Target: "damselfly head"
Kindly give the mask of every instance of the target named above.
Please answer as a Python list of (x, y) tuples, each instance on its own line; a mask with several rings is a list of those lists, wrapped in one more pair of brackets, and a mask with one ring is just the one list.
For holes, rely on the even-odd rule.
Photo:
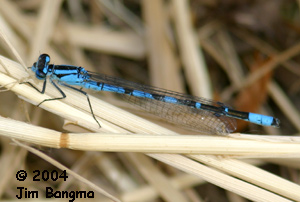
[(34, 63), (31, 68), (32, 71), (35, 72), (36, 77), (39, 79), (44, 79), (49, 71), (49, 65), (48, 67), (50, 60), (50, 56), (47, 54), (41, 54), (38, 59), (37, 62)]

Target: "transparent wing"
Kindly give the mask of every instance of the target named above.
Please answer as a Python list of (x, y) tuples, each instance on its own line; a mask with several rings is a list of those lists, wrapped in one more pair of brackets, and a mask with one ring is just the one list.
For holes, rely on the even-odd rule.
[[(236, 123), (235, 119), (225, 116), (220, 112), (219, 114), (208, 111), (195, 108), (184, 105), (180, 105), (161, 101), (153, 99), (137, 97), (125, 94), (121, 94), (124, 99), (130, 103), (134, 104), (138, 106), (142, 109), (153, 114), (165, 119), (170, 122), (186, 127), (192, 130), (195, 130), (210, 134), (226, 134), (235, 131), (236, 127)], [(186, 100), (200, 103), (217, 107), (228, 107), (222, 103), (207, 99), (180, 93), (159, 88), (155, 87), (136, 83), (122, 79), (92, 72), (87, 72), (91, 80), (96, 82), (108, 84), (130, 90), (136, 90), (152, 94), (172, 97), (181, 100)]]

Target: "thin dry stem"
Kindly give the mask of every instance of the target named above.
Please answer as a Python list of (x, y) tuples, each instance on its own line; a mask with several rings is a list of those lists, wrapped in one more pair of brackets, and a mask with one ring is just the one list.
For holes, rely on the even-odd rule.
[(188, 2), (179, 0), (173, 0), (172, 3), (174, 14), (174, 18), (176, 30), (177, 30), (179, 46), (182, 57), (182, 59), (189, 84), (194, 95), (200, 96), (208, 98), (212, 98), (211, 83), (209, 79), (207, 67), (206, 67), (202, 53), (199, 48), (191, 23), (189, 19), (189, 11)]
[(300, 158), (300, 138), (295, 137), (291, 140), (275, 139), (278, 137), (266, 136), (257, 140), (243, 139), (236, 139), (225, 137), (202, 136), (186, 135), (182, 136), (169, 134), (157, 135), (143, 134), (99, 133), (62, 133), (17, 121), (0, 117), (1, 126), (0, 131), (4, 136), (43, 146), (57, 148), (66, 148), (78, 150), (95, 151), (126, 152), (162, 153), (191, 154), (204, 154), (225, 155), (240, 156), (255, 155), (258, 157), (273, 156), (273, 158), (283, 157)]

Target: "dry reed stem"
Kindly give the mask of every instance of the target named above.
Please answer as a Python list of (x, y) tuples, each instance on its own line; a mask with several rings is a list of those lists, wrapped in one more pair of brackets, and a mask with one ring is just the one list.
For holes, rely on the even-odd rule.
[(200, 96), (208, 98), (212, 98), (211, 85), (208, 74), (207, 70), (202, 53), (199, 49), (197, 41), (191, 23), (189, 19), (189, 14), (188, 2), (179, 0), (172, 0), (172, 6), (174, 13), (175, 26), (177, 31), (179, 47), (182, 59), (184, 66), (184, 70), (187, 76), (187, 81), (191, 87), (191, 90), (194, 95)]
[(258, 158), (272, 157), (275, 158), (299, 158), (300, 152), (300, 138), (294, 137), (288, 141), (287, 137), (283, 140), (277, 137), (267, 136), (258, 140), (240, 139), (236, 139), (225, 137), (200, 136), (188, 135), (183, 136), (166, 134), (158, 135), (144, 134), (100, 133), (62, 133), (17, 121), (0, 117), (1, 125), (0, 131), (3, 136), (20, 140), (38, 145), (55, 148), (67, 148), (77, 150), (94, 151), (127, 152), (162, 153), (191, 154), (208, 154), (219, 155), (242, 156), (245, 158), (249, 155)]
[[(204, 179), (218, 186), (223, 187), (228, 190), (247, 198), (254, 201), (290, 201), (289, 199), (285, 198), (261, 188), (258, 187), (246, 182), (230, 176), (209, 167), (203, 165), (197, 162), (187, 158), (173, 154), (166, 154), (162, 155), (156, 154), (151, 154), (150, 156), (166, 163), (186, 172), (200, 176)], [(288, 192), (295, 194), (294, 189)], [(278, 194), (282, 194), (282, 192), (277, 192)], [(297, 199), (299, 195), (297, 192)], [(290, 198), (291, 196), (287, 197)]]
[(167, 26), (170, 20), (167, 15), (162, 1), (143, 1), (142, 4), (144, 12), (145, 25), (147, 32), (146, 39), (147, 45), (150, 70), (149, 74), (152, 79), (151, 85), (155, 86), (159, 86), (166, 89), (173, 90), (179, 92), (184, 92), (182, 84), (182, 76), (179, 67), (179, 63), (178, 63), (173, 40), (168, 32), (169, 31)]

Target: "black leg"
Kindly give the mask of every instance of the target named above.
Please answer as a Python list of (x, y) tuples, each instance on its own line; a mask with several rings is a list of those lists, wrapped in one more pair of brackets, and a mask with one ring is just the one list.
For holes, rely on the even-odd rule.
[(31, 83), (29, 82), (22, 82), (19, 84), (28, 84), (32, 87), (37, 91), (42, 94), (44, 94), (46, 87), (46, 83), (47, 83), (45, 78), (43, 85), (43, 87), (41, 91), (35, 86)]
[[(51, 82), (60, 93), (63, 96), (61, 97), (54, 98), (48, 99), (46, 99), (41, 102), (37, 105), (38, 107), (43, 103), (47, 101), (50, 101), (62, 99), (66, 98), (66, 96), (64, 92), (53, 82), (54, 81), (50, 79)], [(42, 94), (46, 93), (45, 92), (47, 82), (45, 78), (41, 92), (36, 86), (35, 87), (32, 83), (28, 82), (23, 82), (19, 84), (28, 84), (32, 87), (37, 91)]]
[[(94, 114), (90, 100), (88, 94), (80, 89), (78, 89), (63, 83), (59, 83), (62, 85), (77, 91), (83, 94), (87, 97), (87, 99), (91, 112), (92, 116), (99, 126), (100, 127), (101, 127), (100, 123), (97, 120)], [(46, 99), (39, 103), (37, 106), (39, 106), (43, 103), (47, 101), (59, 100), (62, 99), (66, 98), (66, 96), (64, 92), (50, 79), (51, 82), (54, 86), (60, 93), (63, 96), (61, 97), (54, 98), (48, 99)], [(19, 84), (28, 84), (32, 87), (37, 91), (42, 94), (46, 93), (45, 92), (46, 86), (46, 78), (43, 84), (43, 87), (41, 91), (35, 86), (32, 83), (28, 82), (23, 82)]]
[[(87, 99), (90, 109), (92, 115), (94, 119), (97, 123), (99, 126), (100, 128), (101, 126), (99, 122), (98, 122), (94, 114), (90, 100), (88, 94), (86, 92), (76, 88), (63, 83), (61, 83), (59, 84), (67, 87), (71, 89), (81, 93), (85, 95)], [(59, 89), (60, 91), (62, 90), (60, 89)]]
[[(46, 99), (41, 102), (37, 105), (38, 107), (43, 103), (47, 101), (51, 101), (58, 100), (66, 98), (66, 96), (64, 92), (53, 82), (54, 81), (50, 79), (50, 81), (60, 93), (62, 96), (62, 97), (53, 98), (49, 99)], [(43, 87), (42, 91), (44, 94), (45, 89), (44, 85), (45, 86), (44, 84)]]

